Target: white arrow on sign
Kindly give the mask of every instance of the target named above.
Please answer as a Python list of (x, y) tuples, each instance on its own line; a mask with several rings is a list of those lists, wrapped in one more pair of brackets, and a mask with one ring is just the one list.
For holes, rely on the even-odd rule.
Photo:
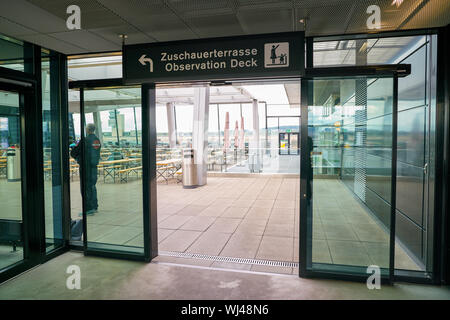
[(138, 61), (143, 65), (145, 66), (147, 61), (148, 63), (149, 61), (150, 68), (150, 72), (153, 72), (153, 60), (151, 58), (147, 58), (146, 55), (147, 54), (143, 54), (139, 59)]

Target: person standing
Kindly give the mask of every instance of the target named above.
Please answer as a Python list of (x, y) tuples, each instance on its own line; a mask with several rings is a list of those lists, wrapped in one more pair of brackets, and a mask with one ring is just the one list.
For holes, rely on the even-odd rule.
[[(86, 135), (85, 139), (76, 145), (71, 152), (71, 156), (76, 160), (80, 167), (80, 173), (85, 172), (85, 194), (86, 198), (85, 205), (86, 215), (92, 215), (98, 212), (98, 206), (97, 191), (96, 187), (98, 171), (97, 166), (99, 163), (100, 157), (101, 143), (99, 139), (95, 134), (96, 126), (91, 123), (86, 126)], [(84, 143), (85, 147), (85, 164), (82, 163), (81, 154), (81, 147)]]
[(277, 60), (276, 50), (279, 46), (280, 45), (274, 46), (276, 45), (272, 45), (270, 59), (272, 60), (272, 64), (275, 64), (276, 58)]

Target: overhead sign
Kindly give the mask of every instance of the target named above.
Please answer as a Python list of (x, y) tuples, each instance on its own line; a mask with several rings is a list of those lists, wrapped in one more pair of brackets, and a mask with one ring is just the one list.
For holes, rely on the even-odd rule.
[(271, 34), (247, 36), (165, 42), (131, 45), (124, 45), (123, 50), (123, 77), (126, 83), (165, 82), (206, 80), (216, 80), (262, 78), (300, 76), (304, 74), (304, 32), (292, 32), (291, 33)]

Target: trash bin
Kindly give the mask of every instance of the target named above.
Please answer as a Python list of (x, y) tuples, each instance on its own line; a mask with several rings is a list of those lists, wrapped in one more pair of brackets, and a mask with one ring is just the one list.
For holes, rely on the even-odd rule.
[(252, 153), (250, 153), (248, 159), (249, 170), (252, 174), (254, 172), (255, 162), (255, 155)]
[(248, 163), (250, 172), (253, 173), (257, 173), (261, 172), (261, 167), (259, 162), (259, 158), (258, 154), (254, 153), (250, 153), (249, 156)]
[(194, 150), (192, 149), (183, 149), (183, 158), (182, 167), (183, 175), (182, 180), (184, 189), (185, 188), (193, 188), (197, 187), (198, 183), (197, 178), (197, 167), (194, 163)]
[(18, 148), (11, 148), (11, 147), (7, 149), (7, 178), (8, 182), (20, 181), (21, 180), (21, 176), (20, 155), (20, 149)]

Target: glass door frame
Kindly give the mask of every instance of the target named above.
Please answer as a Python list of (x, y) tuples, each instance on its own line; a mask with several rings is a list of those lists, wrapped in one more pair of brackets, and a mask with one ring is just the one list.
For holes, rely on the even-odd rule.
[[(86, 179), (84, 173), (80, 177), (82, 196), (83, 244), (81, 248), (86, 256), (98, 256), (150, 262), (152, 258), (158, 256), (157, 245), (156, 204), (156, 176), (156, 133), (155, 110), (150, 107), (155, 98), (155, 92), (154, 85), (141, 84), (141, 91), (142, 151), (143, 211), (143, 224), (144, 250), (143, 254), (131, 252), (110, 249), (94, 248), (88, 246), (88, 235), (87, 226), (85, 193), (86, 191), (84, 186)], [(122, 78), (111, 78), (113, 79), (89, 80), (73, 81), (69, 82), (69, 89), (74, 89), (79, 90), (80, 104), (80, 132), (82, 141), (84, 140), (85, 134), (84, 130), (85, 126), (85, 103), (84, 94), (86, 90), (119, 87), (136, 87), (136, 85), (128, 85), (124, 83)], [(84, 148), (82, 147), (81, 155), (82, 163), (85, 156)]]
[(398, 78), (410, 74), (412, 66), (403, 64), (394, 65), (363, 66), (320, 68), (310, 68), (306, 69), (305, 76), (301, 80), (301, 101), (300, 152), (300, 218), (299, 257), (300, 261), (299, 266), (299, 276), (310, 278), (316, 277), (347, 280), (366, 281), (371, 274), (363, 275), (359, 273), (352, 272), (350, 267), (345, 270), (338, 270), (322, 271), (312, 270), (312, 206), (313, 202), (312, 185), (313, 173), (309, 165), (310, 161), (310, 153), (312, 146), (309, 145), (308, 114), (309, 99), (312, 88), (310, 80), (324, 78), (334, 78), (338, 79), (345, 78), (371, 77), (374, 78), (389, 77), (393, 78), (392, 142), (391, 191), (389, 257), (389, 267), (388, 276), (381, 276), (381, 282), (393, 283), (394, 277), (395, 235), (395, 208), (397, 157), (396, 153), (397, 147), (397, 100)]

